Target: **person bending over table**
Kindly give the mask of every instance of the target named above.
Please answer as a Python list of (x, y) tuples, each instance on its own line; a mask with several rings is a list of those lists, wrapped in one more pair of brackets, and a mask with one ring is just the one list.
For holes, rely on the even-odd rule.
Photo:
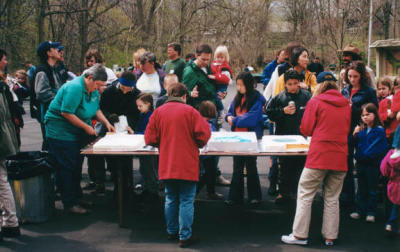
[(49, 152), (54, 155), (57, 162), (56, 173), (56, 182), (61, 194), (61, 199), (64, 205), (64, 209), (72, 213), (81, 214), (85, 214), (89, 211), (78, 204), (79, 200), (82, 196), (82, 191), (80, 185), (83, 158), (80, 154), (80, 149), (87, 143), (89, 138), (96, 136), (96, 132), (91, 125), (91, 119), (94, 117), (105, 125), (108, 131), (116, 131), (105, 117), (99, 108), (99, 96), (98, 89), (106, 85), (107, 78), (107, 74), (104, 67), (100, 64), (96, 64), (87, 70), (83, 76), (78, 77), (62, 86), (58, 92), (55, 98), (51, 103), (45, 117), (45, 122), (46, 134), (49, 145)]

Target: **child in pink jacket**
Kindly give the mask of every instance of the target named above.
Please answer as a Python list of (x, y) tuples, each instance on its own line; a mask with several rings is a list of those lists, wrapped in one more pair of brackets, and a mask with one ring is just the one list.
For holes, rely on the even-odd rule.
[(387, 153), (385, 157), (381, 163), (380, 170), (383, 176), (388, 179), (387, 190), (387, 194), (388, 198), (393, 205), (389, 218), (386, 224), (386, 232), (395, 232), (397, 228), (396, 223), (398, 218), (400, 202), (400, 158), (393, 159), (389, 157), (393, 154), (393, 149)]

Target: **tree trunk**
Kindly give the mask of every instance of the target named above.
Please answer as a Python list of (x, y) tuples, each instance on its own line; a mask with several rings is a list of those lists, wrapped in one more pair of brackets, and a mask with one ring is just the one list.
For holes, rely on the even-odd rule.
[(40, 42), (44, 41), (44, 26), (45, 14), (47, 2), (47, 0), (38, 0), (38, 5), (39, 3), (38, 10), (38, 31), (38, 39), (37, 44), (41, 43)]
[(81, 46), (80, 61), (80, 71), (83, 71), (84, 67), (84, 65), (83, 67), (86, 52), (88, 49), (88, 10), (87, 12), (88, 6), (88, 0), (81, 0), (81, 9), (85, 9), (87, 10), (80, 13), (79, 22), (79, 38)]

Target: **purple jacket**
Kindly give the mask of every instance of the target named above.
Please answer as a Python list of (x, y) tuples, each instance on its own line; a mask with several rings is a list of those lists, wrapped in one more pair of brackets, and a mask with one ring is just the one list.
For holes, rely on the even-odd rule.
[(396, 205), (400, 205), (400, 157), (395, 159), (391, 159), (390, 156), (393, 152), (392, 148), (386, 155), (382, 161), (381, 164), (380, 168), (382, 175), (388, 178), (387, 193), (389, 199), (392, 203)]

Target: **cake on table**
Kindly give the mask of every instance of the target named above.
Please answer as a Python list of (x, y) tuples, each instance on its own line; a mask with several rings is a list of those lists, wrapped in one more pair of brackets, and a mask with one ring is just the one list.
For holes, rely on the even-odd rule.
[(310, 142), (310, 139), (307, 139), (300, 135), (266, 135), (268, 136), (263, 136), (261, 143), (261, 148), (262, 152), (303, 152), (308, 151)]
[(211, 138), (208, 142), (206, 149), (208, 151), (234, 152), (258, 152), (258, 147), (257, 140), (256, 136), (254, 132), (212, 132)]
[(134, 151), (141, 150), (145, 147), (144, 135), (136, 135), (121, 133), (110, 133), (112, 134), (108, 134), (93, 145), (93, 151)]

